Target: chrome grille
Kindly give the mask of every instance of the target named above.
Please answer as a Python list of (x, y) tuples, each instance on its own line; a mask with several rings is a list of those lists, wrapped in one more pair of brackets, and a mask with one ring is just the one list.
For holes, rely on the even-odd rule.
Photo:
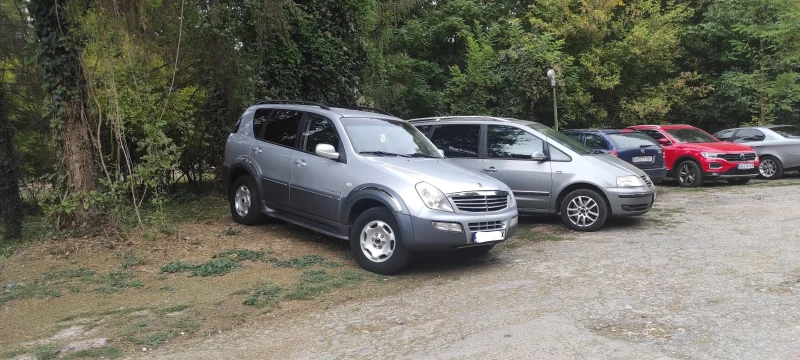
[(474, 192), (454, 194), (450, 195), (450, 197), (458, 210), (465, 212), (491, 212), (505, 209), (508, 205), (508, 193), (500, 191), (486, 191), (482, 192)]
[(501, 230), (505, 228), (505, 225), (504, 221), (489, 221), (487, 222), (477, 222), (468, 224), (471, 231), (484, 231)]
[(651, 179), (646, 175), (641, 176), (641, 177), (645, 184), (649, 186), (652, 186), (653, 184), (651, 180)]
[(732, 154), (722, 154), (718, 157), (720, 158), (729, 161), (734, 162), (749, 161), (753, 161), (757, 158), (755, 153), (734, 153)]

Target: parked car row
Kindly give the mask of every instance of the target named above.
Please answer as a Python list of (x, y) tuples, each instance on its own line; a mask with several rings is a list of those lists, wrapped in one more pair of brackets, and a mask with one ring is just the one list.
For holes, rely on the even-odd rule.
[[(762, 128), (759, 137), (735, 128), (729, 133), (734, 142), (722, 142), (699, 129), (684, 125), (642, 126), (618, 130), (569, 130), (562, 133), (536, 122), (488, 116), (457, 116), (422, 118), (405, 121), (377, 109), (332, 107), (323, 104), (298, 101), (260, 101), (246, 110), (229, 136), (225, 148), (223, 174), (233, 220), (246, 225), (260, 224), (268, 215), (349, 242), (355, 259), (365, 270), (388, 275), (403, 269), (417, 251), (457, 250), (483, 255), (497, 244), (512, 237), (517, 230), (519, 214), (559, 215), (568, 228), (578, 231), (597, 231), (610, 216), (639, 216), (649, 211), (656, 199), (656, 183), (671, 175), (683, 186), (699, 186), (705, 179), (714, 178), (742, 184), (765, 170), (758, 157), (771, 160), (767, 174), (777, 174), (800, 166), (794, 159), (797, 149), (791, 147), (796, 128)], [(737, 144), (739, 138), (758, 145)]]

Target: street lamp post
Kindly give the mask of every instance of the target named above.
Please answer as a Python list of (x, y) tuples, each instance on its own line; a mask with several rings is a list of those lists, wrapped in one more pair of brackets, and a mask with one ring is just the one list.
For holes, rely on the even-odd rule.
[(554, 122), (554, 129), (558, 132), (558, 113), (557, 109), (556, 88), (555, 89), (556, 83), (555, 72), (552, 68), (547, 71), (547, 76), (550, 81), (550, 84), (552, 88), (553, 96), (553, 100)]

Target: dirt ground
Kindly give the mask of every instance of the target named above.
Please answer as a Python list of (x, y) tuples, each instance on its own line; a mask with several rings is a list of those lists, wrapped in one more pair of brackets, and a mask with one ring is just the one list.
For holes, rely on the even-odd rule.
[[(289, 225), (274, 224), (248, 228), (233, 226), (225, 215), (181, 226), (177, 232), (156, 240), (132, 240), (111, 249), (90, 240), (78, 248), (64, 249), (61, 242), (32, 244), (0, 263), (0, 284), (38, 284), (36, 295), (0, 303), (0, 353), (10, 358), (41, 354), (57, 357), (114, 357), (194, 359), (247, 358), (303, 359), (404, 358), (412, 359), (605, 358), (794, 359), (800, 350), (800, 242), (800, 177), (774, 182), (756, 181), (746, 186), (718, 185), (691, 191), (668, 186), (661, 187), (655, 210), (641, 218), (612, 220), (605, 230), (589, 234), (570, 233), (557, 223), (538, 218), (523, 218), (523, 230), (514, 240), (498, 247), (488, 257), (467, 259), (452, 255), (429, 254), (416, 261), (410, 270), (398, 276), (382, 277), (361, 272), (347, 255), (346, 244)], [(263, 251), (263, 259), (234, 259), (238, 267), (221, 276), (192, 276), (187, 272), (160, 273), (163, 266), (178, 259), (195, 265), (234, 256), (219, 253), (233, 249)], [(109, 273), (126, 271), (133, 275), (118, 281)], [(243, 304), (255, 296), (257, 306)]]

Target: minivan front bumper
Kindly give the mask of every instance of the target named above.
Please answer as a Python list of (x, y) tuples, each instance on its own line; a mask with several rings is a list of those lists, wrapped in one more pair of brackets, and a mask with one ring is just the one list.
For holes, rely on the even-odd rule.
[(656, 187), (635, 187), (633, 188), (611, 188), (607, 189), (610, 209), (613, 216), (635, 216), (645, 214), (651, 209), (656, 197)]
[[(487, 213), (469, 214), (450, 213), (428, 209), (423, 210), (415, 216), (409, 216), (413, 230), (413, 237), (404, 237), (404, 244), (409, 251), (430, 251), (454, 249), (458, 248), (496, 244), (509, 239), (515, 234), (518, 226), (518, 215), (516, 207), (501, 212), (488, 214)], [(502, 231), (504, 236), (501, 240), (479, 243), (474, 241), (476, 231), (469, 228), (475, 229), (480, 228), (486, 231)], [(456, 223), (461, 226), (462, 232), (443, 231), (434, 227), (432, 222)]]

